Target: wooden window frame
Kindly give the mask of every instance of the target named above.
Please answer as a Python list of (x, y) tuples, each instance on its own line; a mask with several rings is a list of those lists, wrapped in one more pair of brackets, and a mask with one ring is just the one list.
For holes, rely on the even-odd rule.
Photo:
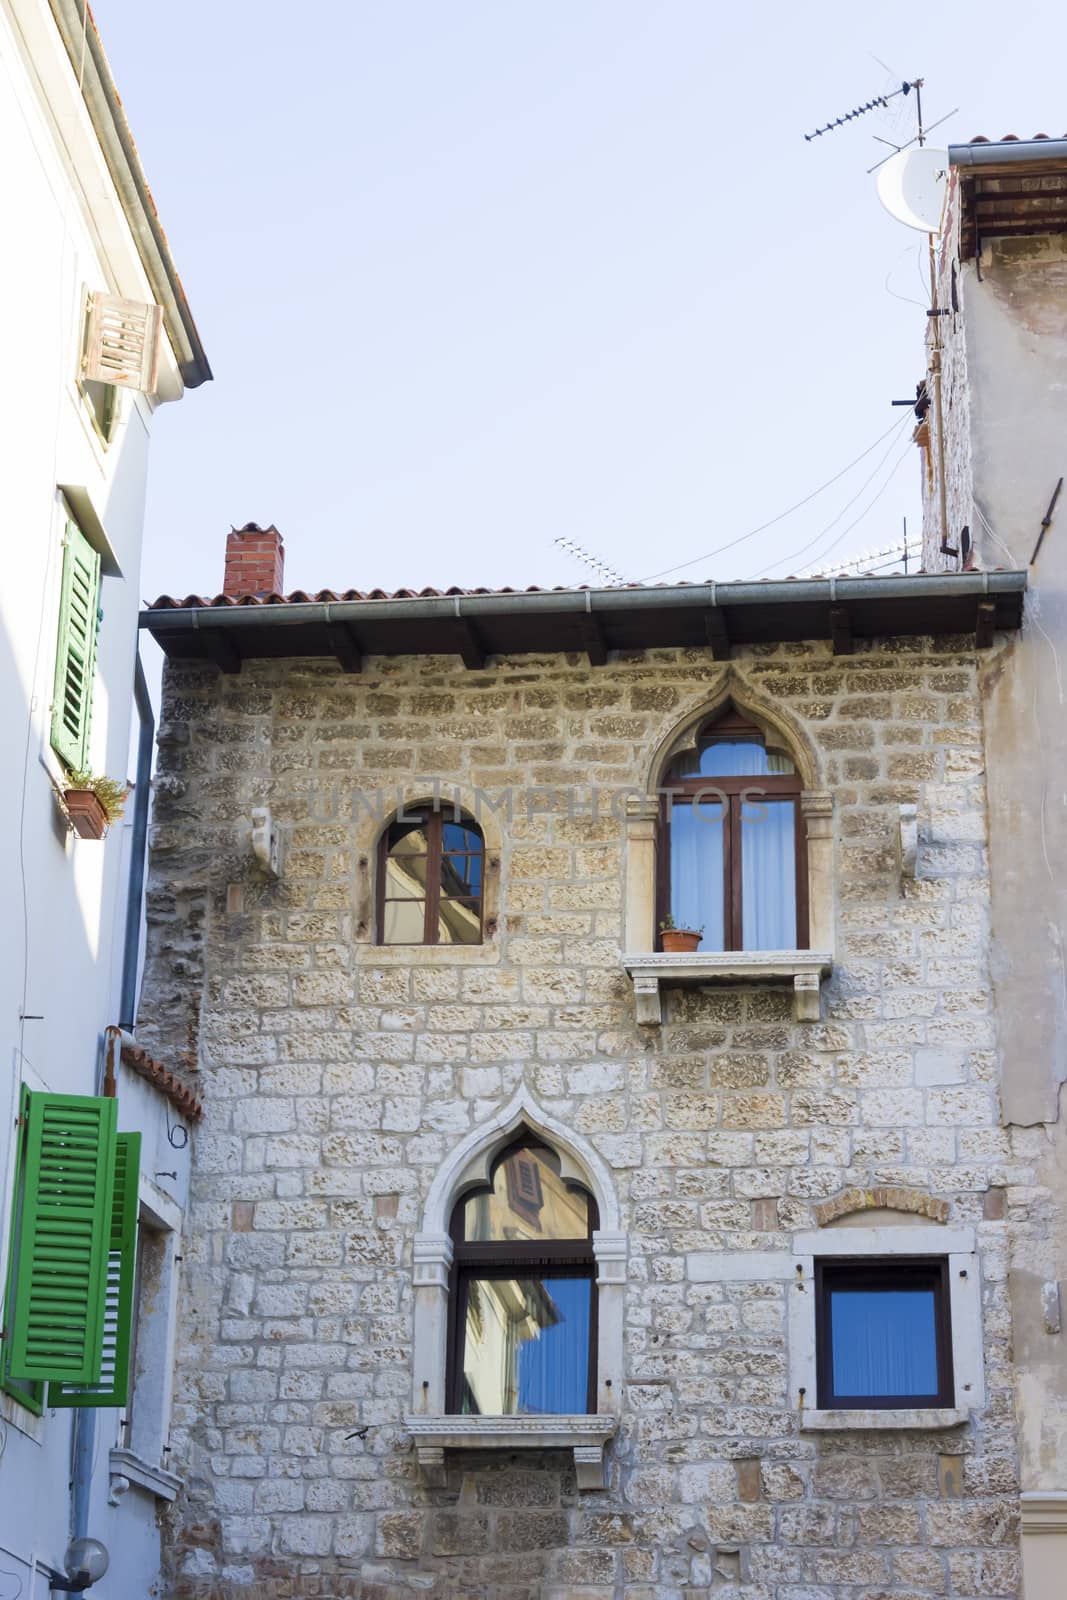
[[(869, 1410), (951, 1408), (955, 1403), (951, 1318), (949, 1263), (947, 1257), (920, 1257), (880, 1260), (835, 1257), (815, 1261), (815, 1317), (817, 1402), (820, 1410)], [(847, 1283), (850, 1287), (879, 1289), (914, 1288), (918, 1282), (934, 1289), (935, 1346), (938, 1382), (935, 1394), (837, 1396), (833, 1388), (831, 1293), (834, 1287)]]
[[(439, 946), (440, 872), (442, 857), (447, 854), (443, 847), (443, 828), (446, 821), (474, 831), (480, 842), (479, 893), (463, 898), (478, 901), (479, 938), (470, 945), (484, 944), (486, 846), (482, 829), (464, 813), (450, 813), (447, 819), (440, 808), (417, 806), (394, 817), (383, 830), (378, 841), (375, 906), (376, 945), (383, 948)], [(386, 941), (384, 935), (388, 862), (390, 854), (389, 838), (394, 827), (416, 823), (424, 826), (427, 834), (427, 879), (424, 906), (423, 938), (419, 941)], [(461, 948), (458, 944), (447, 948)]]
[[(809, 949), (809, 891), (806, 820), (802, 813), (803, 782), (799, 773), (785, 774), (755, 774), (741, 777), (703, 776), (669, 779), (660, 792), (660, 823), (657, 834), (656, 891), (656, 930), (671, 916), (671, 815), (674, 804), (698, 804), (701, 800), (723, 804), (723, 841), (724, 951), (743, 951), (742, 856), (741, 838), (742, 805), (792, 800), (794, 808), (794, 864), (797, 949)], [(697, 743), (718, 737), (766, 745), (762, 730), (734, 713), (718, 719), (701, 731)], [(657, 932), (657, 947), (663, 946)]]
[(463, 1357), (469, 1280), (544, 1276), (586, 1278), (590, 1283), (590, 1306), (588, 1344), (587, 1415), (597, 1411), (598, 1270), (593, 1248), (593, 1233), (600, 1226), (596, 1198), (586, 1190), (574, 1186), (587, 1200), (588, 1226), (586, 1236), (575, 1239), (515, 1240), (469, 1242), (464, 1239), (465, 1205), (473, 1196), (492, 1193), (494, 1175), (501, 1164), (522, 1150), (552, 1150), (542, 1139), (530, 1134), (515, 1139), (493, 1159), (489, 1184), (466, 1192), (454, 1205), (449, 1226), (454, 1255), (450, 1271), (445, 1395), (447, 1414), (462, 1415)]

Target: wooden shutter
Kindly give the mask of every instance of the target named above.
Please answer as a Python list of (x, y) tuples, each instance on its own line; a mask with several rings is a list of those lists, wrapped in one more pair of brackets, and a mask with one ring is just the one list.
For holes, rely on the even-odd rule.
[(98, 626), (100, 558), (75, 523), (68, 521), (64, 553), (51, 732), (51, 742), (58, 755), (73, 769), (87, 766)]
[(82, 372), (83, 379), (154, 393), (156, 385), (162, 309), (157, 306), (102, 293), (90, 294)]
[(6, 1313), (9, 1350), (7, 1370), (12, 1378), (94, 1383), (100, 1374), (115, 1165), (117, 1102), (113, 1099), (31, 1093), (28, 1097), (21, 1192), (17, 1197), (18, 1240)]
[(141, 1135), (137, 1133), (117, 1133), (116, 1141), (114, 1183), (110, 1220), (110, 1242), (107, 1267), (101, 1364), (97, 1382), (87, 1385), (54, 1382), (49, 1385), (48, 1405), (59, 1407), (86, 1406), (122, 1406), (127, 1403), (134, 1293), (139, 1197), (139, 1168)]

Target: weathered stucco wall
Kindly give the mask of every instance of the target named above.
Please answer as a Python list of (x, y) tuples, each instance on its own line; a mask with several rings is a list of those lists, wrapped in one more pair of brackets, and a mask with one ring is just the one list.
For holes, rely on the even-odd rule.
[[(824, 646), (766, 647), (719, 666), (696, 652), (653, 651), (591, 670), (582, 657), (513, 658), (470, 673), (452, 658), (374, 660), (355, 678), (327, 662), (247, 663), (239, 678), (194, 665), (167, 668), (149, 906), (150, 944), (140, 1037), (167, 1059), (197, 1061), (207, 1120), (197, 1132), (173, 1460), (187, 1484), (168, 1538), (171, 1597), (296, 1594), (501, 1600), (673, 1600), (727, 1593), (748, 1600), (1017, 1596), (1017, 1473), (1006, 1269), (1007, 1238), (1034, 1225), (1033, 1162), (1043, 1135), (1000, 1127), (989, 966), (983, 756), (973, 650), (909, 640), (835, 659)], [(568, 1460), (548, 1454), (450, 1457), (446, 1488), (425, 1487), (402, 1424), (412, 1389), (412, 1240), (431, 1181), (456, 1141), (496, 1113), (521, 1083), (608, 1163), (629, 1242), (625, 1380), (607, 1490), (579, 1495)], [(652, 753), (729, 678), (739, 698), (780, 705), (799, 723), (835, 808), (836, 964), (819, 1023), (796, 1023), (784, 989), (709, 989), (673, 994), (664, 1028), (639, 1028), (621, 957), (626, 835), (611, 795), (646, 786)], [(986, 1402), (970, 1424), (943, 1432), (802, 1433), (788, 1376), (786, 1281), (744, 1271), (745, 1252), (782, 1251), (845, 1186), (904, 1185), (946, 1201), (950, 1221), (977, 1227), (984, 1313)], [(512, 820), (500, 817), (499, 922), (483, 949), (422, 952), (375, 949), (364, 925), (366, 795), (429, 792), (433, 779), (515, 797)], [(282, 873), (275, 885), (258, 877), (249, 851), (249, 811), (268, 802), (282, 831)], [(920, 801), (919, 877), (901, 887), (895, 833), (898, 804)], [(737, 1276), (693, 1267), (706, 1256), (738, 1261)], [(589, 815), (590, 784), (601, 788), (601, 816)]]
[[(992, 919), (991, 953), (1004, 1122), (1030, 1129), (1030, 1146), (1045, 1194), (1040, 1212), (1014, 1242), (1011, 1278), (1020, 1413), (1023, 1489), (1067, 1492), (1067, 1372), (1061, 1336), (1050, 1329), (1041, 1298), (1046, 1287), (1067, 1279), (1067, 1139), (1060, 1113), (1067, 1060), (1067, 804), (1062, 775), (1067, 765), (1064, 684), (1067, 635), (1067, 504), (1062, 498), (1031, 574), (1023, 631), (1000, 644), (984, 661), (981, 684), (988, 792)], [(946, 381), (963, 377), (968, 403), (951, 414), (966, 426), (946, 428), (948, 493), (968, 496), (959, 512), (973, 534), (980, 567), (1028, 567), (1056, 481), (1067, 468), (1067, 240), (1056, 237), (985, 241), (980, 261), (955, 265), (960, 315), (943, 321)], [(1059, 1534), (1040, 1533), (1028, 1564), (1027, 1600), (1060, 1593), (1050, 1583), (1067, 1558), (1067, 1515), (1061, 1513)], [(942, 282), (955, 253), (949, 239)]]

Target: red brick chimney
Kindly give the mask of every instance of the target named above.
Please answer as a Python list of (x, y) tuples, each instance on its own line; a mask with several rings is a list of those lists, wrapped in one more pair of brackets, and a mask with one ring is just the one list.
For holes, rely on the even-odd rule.
[(239, 529), (233, 529), (227, 537), (223, 593), (234, 598), (250, 595), (282, 594), (284, 579), (284, 548), (282, 536), (273, 524), (265, 530), (251, 522)]

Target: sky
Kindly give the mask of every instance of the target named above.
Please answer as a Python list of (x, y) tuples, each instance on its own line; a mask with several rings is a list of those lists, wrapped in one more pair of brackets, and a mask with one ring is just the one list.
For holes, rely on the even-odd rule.
[[(230, 525), (275, 523), (285, 536), (287, 589), (598, 583), (597, 574), (554, 543), (564, 536), (629, 580), (737, 578), (826, 570), (920, 530), (919, 460), (905, 399), (923, 374), (927, 241), (883, 212), (868, 168), (914, 132), (913, 95), (808, 143), (804, 133), (920, 75), (927, 123), (958, 107), (930, 143), (1065, 130), (1063, 11), (1054, 4), (823, 3), (728, 6), (706, 0), (323, 0), (301, 7), (264, 0), (185, 0), (180, 13), (139, 0), (94, 0), (93, 10), (215, 379), (157, 414), (152, 443), (142, 593), (217, 593)], [(764, 532), (741, 539), (862, 457), (837, 483)]]

